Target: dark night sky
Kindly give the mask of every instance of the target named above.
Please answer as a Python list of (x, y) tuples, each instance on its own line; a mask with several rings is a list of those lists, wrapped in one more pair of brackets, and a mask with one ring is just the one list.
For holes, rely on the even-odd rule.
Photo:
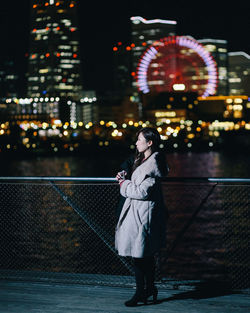
[[(109, 89), (112, 75), (112, 45), (118, 41), (129, 42), (130, 28), (130, 17), (139, 15), (147, 19), (161, 18), (164, 19), (172, 19), (177, 21), (177, 35), (190, 35), (197, 39), (205, 38), (224, 39), (228, 41), (228, 51), (244, 51), (250, 54), (250, 41), (249, 37), (250, 25), (250, 1), (244, 0), (240, 0), (231, 2), (222, 0), (196, 1), (141, 0), (137, 1), (128, 0), (123, 2), (117, 0), (99, 1), (92, 1), (78, 0), (80, 7), (79, 13), (81, 37), (81, 50), (83, 61), (85, 88), (102, 90)], [(6, 1), (1, 1), (0, 18), (0, 24), (1, 46), (0, 56), (7, 54), (14, 57), (17, 61), (19, 70), (25, 70), (25, 64), (23, 60), (25, 52), (28, 52), (29, 40), (29, 0), (18, 0), (12, 1), (8, 0)]]

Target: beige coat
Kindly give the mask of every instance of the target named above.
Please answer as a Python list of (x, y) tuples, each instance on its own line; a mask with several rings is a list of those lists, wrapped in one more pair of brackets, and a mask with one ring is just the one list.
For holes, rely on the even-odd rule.
[(115, 246), (120, 256), (130, 256), (140, 258), (147, 256), (151, 256), (165, 245), (166, 231), (165, 225), (167, 216), (162, 194), (161, 186), (159, 178), (167, 174), (167, 165), (160, 162), (159, 153), (155, 152), (139, 166), (135, 170), (132, 175), (131, 180), (125, 180), (122, 184), (120, 190), (121, 195), (126, 197), (116, 229), (115, 240)]

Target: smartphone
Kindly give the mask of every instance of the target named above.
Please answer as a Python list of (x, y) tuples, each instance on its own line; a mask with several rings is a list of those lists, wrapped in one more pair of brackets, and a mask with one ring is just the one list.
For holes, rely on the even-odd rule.
[(125, 178), (126, 172), (124, 170), (120, 172), (120, 175), (123, 180), (125, 180)]

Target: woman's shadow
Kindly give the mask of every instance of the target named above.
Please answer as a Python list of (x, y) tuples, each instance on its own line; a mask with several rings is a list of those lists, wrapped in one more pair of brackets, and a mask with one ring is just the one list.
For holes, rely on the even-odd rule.
[(183, 292), (175, 294), (173, 296), (161, 299), (158, 299), (156, 304), (159, 304), (165, 302), (177, 300), (194, 299), (204, 299), (218, 297), (234, 294), (239, 294), (240, 292), (233, 291), (228, 285), (229, 284), (214, 282), (200, 282), (196, 284), (194, 284), (195, 289), (190, 291)]

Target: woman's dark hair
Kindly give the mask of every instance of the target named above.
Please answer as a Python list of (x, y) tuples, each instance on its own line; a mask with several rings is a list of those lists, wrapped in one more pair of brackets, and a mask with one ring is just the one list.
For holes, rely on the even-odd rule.
[[(154, 128), (150, 127), (146, 127), (139, 130), (136, 135), (136, 138), (142, 133), (147, 142), (152, 141), (151, 149), (152, 153), (153, 153), (159, 150), (159, 146), (161, 141), (161, 138), (159, 132)], [(135, 159), (133, 167), (133, 171), (141, 164), (144, 158), (144, 154), (142, 151), (140, 154), (136, 148), (136, 152)]]

